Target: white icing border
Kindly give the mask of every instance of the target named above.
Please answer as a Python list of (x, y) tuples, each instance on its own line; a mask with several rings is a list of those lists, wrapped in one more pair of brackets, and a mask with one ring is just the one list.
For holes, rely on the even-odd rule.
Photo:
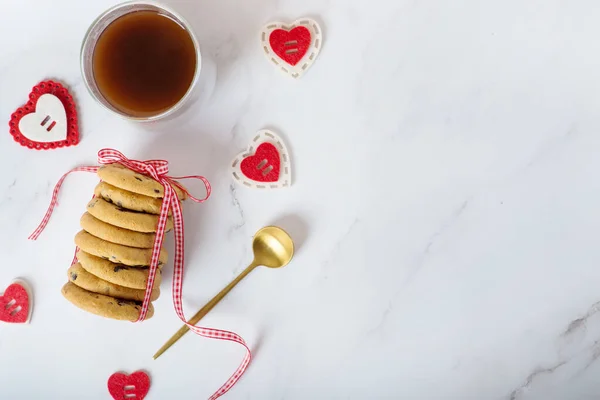
[[(285, 144), (281, 138), (277, 134), (267, 128), (259, 131), (252, 140), (247, 149), (236, 156), (231, 165), (231, 173), (234, 180), (243, 186), (256, 189), (277, 189), (290, 187), (292, 183), (292, 175), (290, 158), (289, 153)], [(257, 147), (264, 143), (272, 143), (277, 149), (280, 156), (280, 174), (277, 182), (260, 182), (247, 178), (241, 171), (240, 166), (243, 159), (254, 154)]]
[[(315, 61), (323, 44), (322, 30), (318, 23), (312, 19), (308, 18), (302, 18), (295, 21), (291, 24), (287, 24), (279, 22), (273, 22), (266, 25), (262, 30), (260, 34), (260, 41), (263, 52), (269, 61), (281, 71), (296, 79), (300, 78), (312, 65)], [(284, 29), (288, 31), (298, 26), (304, 26), (310, 30), (311, 34), (311, 43), (304, 57), (294, 66), (292, 66), (282, 59), (273, 51), (269, 41), (270, 34), (277, 29)]]

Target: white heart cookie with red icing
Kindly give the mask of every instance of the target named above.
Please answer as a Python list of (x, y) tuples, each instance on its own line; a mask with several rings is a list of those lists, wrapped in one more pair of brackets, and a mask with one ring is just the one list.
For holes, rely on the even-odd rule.
[(231, 167), (231, 172), (235, 181), (242, 185), (250, 188), (263, 189), (274, 189), (283, 188), (291, 186), (291, 166), (289, 154), (283, 140), (276, 134), (269, 130), (261, 130), (253, 139), (247, 150), (239, 154), (233, 161)]
[(316, 21), (308, 18), (302, 18), (290, 24), (275, 22), (267, 24), (262, 30), (260, 35), (261, 45), (264, 53), (268, 60), (280, 70), (293, 78), (299, 78), (311, 67), (319, 54), (323, 41), (321, 28)]

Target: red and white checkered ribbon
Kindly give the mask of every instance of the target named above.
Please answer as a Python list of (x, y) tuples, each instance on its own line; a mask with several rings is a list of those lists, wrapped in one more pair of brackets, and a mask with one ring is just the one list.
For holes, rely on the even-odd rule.
[[(175, 249), (172, 290), (174, 308), (180, 319), (195, 333), (201, 336), (209, 338), (232, 341), (241, 344), (247, 350), (242, 362), (234, 373), (208, 400), (213, 400), (223, 395), (236, 384), (247, 368), (251, 360), (251, 351), (243, 339), (235, 333), (216, 329), (200, 327), (188, 324), (183, 312), (182, 301), (182, 288), (184, 264), (184, 223), (180, 203), (175, 190), (175, 186), (185, 192), (192, 201), (199, 203), (203, 202), (210, 196), (211, 187), (206, 178), (200, 176), (168, 177), (168, 162), (164, 160), (153, 160), (141, 161), (128, 159), (121, 153), (112, 149), (103, 149), (98, 152), (98, 163), (102, 165), (117, 163), (121, 164), (132, 170), (151, 177), (163, 185), (164, 189), (164, 196), (159, 217), (145, 296), (138, 321), (144, 320), (147, 313), (158, 264), (160, 251), (163, 242), (169, 210), (172, 210), (175, 240)], [(70, 173), (79, 171), (92, 172), (97, 172), (100, 167), (94, 166), (74, 168), (61, 177), (54, 189), (50, 205), (41, 223), (28, 239), (36, 240), (47, 225), (54, 209), (58, 204), (58, 193), (65, 179)], [(195, 198), (181, 185), (175, 180), (190, 179), (188, 178), (199, 179), (204, 183), (207, 191), (206, 197), (202, 199)]]

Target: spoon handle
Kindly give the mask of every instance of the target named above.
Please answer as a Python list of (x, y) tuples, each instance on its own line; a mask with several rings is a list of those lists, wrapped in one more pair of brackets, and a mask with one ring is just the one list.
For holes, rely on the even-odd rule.
[[(195, 325), (217, 304), (244, 278), (254, 269), (259, 265), (254, 260), (253, 263), (250, 265), (214, 297), (191, 318), (189, 319), (188, 324)], [(158, 351), (152, 358), (156, 359), (161, 355), (183, 336), (190, 330), (187, 325), (183, 325)]]

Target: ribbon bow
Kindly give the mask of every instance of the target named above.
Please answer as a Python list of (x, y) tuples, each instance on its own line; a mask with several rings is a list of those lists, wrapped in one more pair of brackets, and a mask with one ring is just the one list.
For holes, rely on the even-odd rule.
[[(188, 324), (183, 312), (182, 299), (182, 288), (184, 264), (184, 225), (180, 202), (177, 196), (176, 187), (182, 191), (194, 202), (201, 203), (208, 199), (211, 193), (211, 186), (207, 179), (201, 176), (171, 177), (167, 175), (169, 171), (168, 162), (164, 160), (153, 160), (141, 161), (126, 158), (122, 153), (113, 149), (103, 149), (98, 152), (98, 163), (102, 165), (118, 163), (134, 171), (151, 177), (160, 183), (164, 189), (164, 195), (160, 212), (145, 295), (138, 322), (144, 320), (147, 313), (158, 264), (160, 251), (163, 242), (169, 210), (172, 212), (174, 229), (175, 245), (172, 292), (174, 308), (179, 318), (195, 333), (204, 337), (223, 340), (233, 341), (245, 347), (246, 353), (242, 362), (232, 376), (211, 396), (210, 400), (216, 399), (224, 394), (236, 384), (247, 368), (251, 360), (251, 352), (244, 340), (238, 335), (232, 332), (216, 329), (200, 327)], [(54, 188), (50, 205), (41, 223), (28, 239), (36, 240), (47, 225), (54, 209), (58, 204), (57, 200), (60, 189), (67, 176), (73, 172), (83, 171), (96, 173), (100, 167), (94, 166), (85, 166), (72, 169), (62, 176)], [(205, 184), (207, 194), (202, 200), (193, 196), (181, 185), (176, 181), (183, 179), (199, 179)]]

